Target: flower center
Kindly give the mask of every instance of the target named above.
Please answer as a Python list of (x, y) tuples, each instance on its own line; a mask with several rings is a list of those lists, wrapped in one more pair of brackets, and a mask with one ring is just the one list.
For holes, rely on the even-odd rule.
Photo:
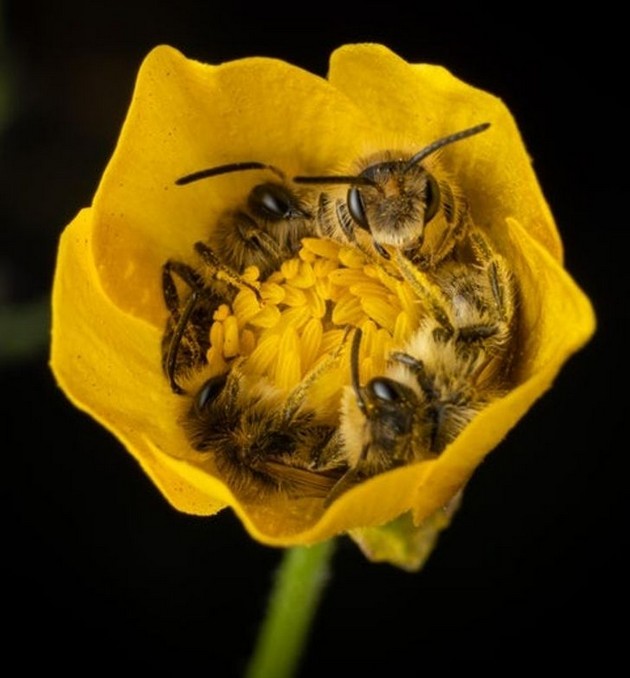
[(261, 282), (254, 266), (246, 270), (241, 278), (258, 289), (259, 297), (251, 288), (243, 286), (231, 304), (222, 304), (214, 313), (209, 337), (210, 343), (207, 358), (211, 374), (225, 373), (234, 358), (243, 358), (239, 368), (249, 377), (265, 378), (287, 394), (312, 373), (325, 365), (310, 389), (308, 401), (311, 408), (332, 418), (336, 415), (343, 385), (350, 384), (351, 376), (348, 330), (359, 326), (363, 333), (360, 367), (362, 378), (366, 380), (385, 371), (389, 353), (408, 339), (420, 322), (418, 298), (396, 270), (374, 262), (357, 249), (329, 240), (305, 238), (297, 257), (284, 261), (280, 269)]

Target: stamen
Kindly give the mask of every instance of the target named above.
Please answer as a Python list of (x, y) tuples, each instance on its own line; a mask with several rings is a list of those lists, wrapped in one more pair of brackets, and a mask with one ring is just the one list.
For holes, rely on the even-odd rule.
[(339, 252), (339, 261), (346, 266), (350, 268), (361, 268), (366, 264), (364, 254), (353, 248), (347, 247), (342, 247)]
[(238, 356), (240, 351), (239, 331), (237, 318), (234, 314), (225, 319), (223, 326), (224, 332), (223, 353), (225, 358), (232, 358)]
[(349, 292), (349, 291), (339, 298), (333, 310), (332, 317), (333, 323), (339, 325), (358, 325), (363, 319), (365, 315), (364, 311), (359, 300)]
[(277, 349), (280, 359), (276, 361), (275, 383), (278, 388), (287, 390), (291, 390), (303, 377), (300, 355), (298, 335), (294, 328), (290, 327), (282, 332)]
[(360, 305), (364, 312), (378, 324), (386, 329), (391, 333), (393, 333), (396, 322), (397, 315), (399, 310), (383, 303), (380, 299), (371, 297), (360, 299)]
[(361, 346), (361, 371), (364, 381), (385, 371), (389, 353), (404, 344), (420, 321), (422, 307), (408, 283), (398, 278), (390, 264), (368, 263), (362, 252), (325, 239), (306, 238), (298, 255), (284, 262), (279, 270), (260, 283), (257, 267), (249, 267), (244, 275), (260, 294), (245, 286), (241, 287), (230, 307), (223, 303), (215, 312), (209, 335), (211, 347), (207, 355), (212, 373), (227, 371), (235, 358), (246, 358), (238, 368), (251, 377), (268, 377), (279, 389), (292, 390), (314, 369), (326, 361), (330, 363), (309, 390), (309, 398), (336, 417), (341, 394), (340, 385), (350, 382), (350, 349), (347, 340), (349, 330), (354, 327), (361, 328), (363, 335)]
[(323, 326), (320, 320), (316, 318), (310, 318), (302, 330), (300, 347), (302, 360), (302, 364), (305, 370), (310, 370), (313, 366), (319, 354), (323, 336)]

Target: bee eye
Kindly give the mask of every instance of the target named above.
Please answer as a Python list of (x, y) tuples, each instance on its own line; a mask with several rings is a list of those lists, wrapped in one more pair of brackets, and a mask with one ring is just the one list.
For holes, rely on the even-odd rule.
[(430, 173), (427, 173), (427, 181), (425, 191), (425, 210), (424, 221), (426, 225), (437, 213), (440, 205), (440, 191), (438, 183)]
[(347, 206), (350, 214), (359, 227), (367, 231), (370, 230), (361, 193), (358, 187), (353, 186), (348, 190), (347, 201)]
[(215, 401), (219, 397), (223, 390), (227, 381), (227, 375), (217, 375), (207, 380), (200, 389), (195, 398), (195, 406), (198, 410), (202, 410), (210, 403)]
[(248, 205), (252, 212), (258, 216), (274, 221), (278, 221), (286, 219), (301, 213), (299, 205), (295, 197), (282, 186), (275, 184), (268, 183), (255, 186), (251, 191), (248, 198)]
[(390, 403), (395, 403), (405, 398), (399, 386), (398, 382), (384, 377), (378, 377), (373, 379), (368, 383), (367, 388), (372, 396), (378, 400)]

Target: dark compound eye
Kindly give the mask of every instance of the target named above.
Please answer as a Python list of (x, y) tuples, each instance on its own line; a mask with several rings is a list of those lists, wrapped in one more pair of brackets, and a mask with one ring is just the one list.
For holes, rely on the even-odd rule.
[(373, 379), (368, 383), (367, 388), (371, 395), (373, 397), (383, 402), (396, 403), (404, 399), (404, 394), (398, 382), (384, 377), (378, 377)]
[(209, 404), (215, 401), (222, 393), (227, 381), (227, 375), (217, 375), (207, 380), (199, 390), (195, 398), (195, 405), (198, 410), (202, 410)]
[(279, 221), (300, 215), (304, 215), (296, 198), (285, 188), (277, 184), (266, 183), (255, 186), (251, 191), (248, 198), (248, 203), (249, 207), (254, 214), (263, 218), (274, 221)]
[(438, 183), (431, 174), (427, 173), (427, 182), (425, 190), (425, 206), (426, 204), (424, 219), (425, 224), (429, 222), (437, 213), (440, 205), (440, 191)]
[(353, 186), (348, 190), (347, 203), (348, 211), (358, 226), (367, 231), (371, 230), (370, 229), (365, 210), (363, 199), (359, 187)]

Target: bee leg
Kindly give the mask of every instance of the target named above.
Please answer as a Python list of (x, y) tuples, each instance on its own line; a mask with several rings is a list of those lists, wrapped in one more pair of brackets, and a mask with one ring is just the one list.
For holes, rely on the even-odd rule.
[[(196, 271), (185, 263), (172, 260), (168, 260), (162, 267), (162, 284), (164, 297), (167, 308), (170, 312), (175, 325), (164, 360), (164, 369), (173, 392), (180, 395), (185, 392), (176, 381), (176, 370), (178, 354), (182, 339), (187, 328), (192, 313), (198, 301), (199, 296), (203, 288), (203, 281)], [(179, 295), (173, 277), (174, 272), (191, 288), (191, 293), (180, 313)]]
[[(241, 219), (237, 221), (237, 230), (242, 240), (248, 243), (249, 247), (255, 250), (258, 254), (263, 253), (263, 260), (267, 262), (266, 268), (273, 270), (279, 267), (282, 262), (282, 251), (275, 239), (264, 230), (258, 227), (255, 221), (248, 216), (243, 214)], [(266, 273), (266, 271), (261, 271), (261, 275)], [(258, 259), (262, 258), (258, 255)]]
[[(334, 211), (332, 205), (332, 200), (323, 192), (319, 195), (316, 218), (316, 233), (319, 237), (326, 238), (347, 243), (355, 243), (355, 236), (351, 218), (346, 209), (344, 212), (344, 206), (342, 201), (335, 201)], [(341, 232), (342, 238), (339, 237), (339, 229)]]
[(443, 440), (442, 427), (444, 404), (442, 395), (436, 386), (434, 378), (427, 370), (422, 361), (404, 352), (395, 352), (390, 355), (390, 359), (398, 362), (408, 367), (419, 385), (427, 400), (427, 408), (423, 418), (430, 424), (428, 439), (429, 439), (428, 451), (434, 454), (440, 453), (444, 448), (445, 444)]
[(246, 288), (250, 290), (255, 294), (258, 301), (262, 303), (262, 298), (257, 287), (244, 280), (240, 275), (221, 262), (213, 250), (209, 246), (202, 242), (197, 242), (194, 246), (195, 251), (199, 254), (203, 261), (210, 269), (214, 270), (217, 277), (222, 274), (224, 279), (231, 285), (238, 289)]
[(461, 195), (456, 199), (451, 182), (439, 181), (442, 204), (442, 211), (446, 225), (442, 230), (440, 239), (434, 247), (424, 263), (426, 268), (434, 269), (450, 255), (459, 241), (463, 239), (470, 230), (472, 223), (467, 202)]
[(340, 356), (350, 330), (348, 326), (345, 331), (339, 346), (333, 353), (327, 356), (303, 378), (301, 382), (289, 393), (281, 414), (281, 420), (286, 424), (290, 424), (302, 405), (310, 388), (319, 377), (333, 366)]
[(511, 275), (501, 256), (494, 253), (489, 243), (479, 230), (470, 234), (470, 241), (474, 252), (488, 276), (488, 281), (495, 307), (495, 312), (498, 320), (505, 322), (513, 316), (514, 304), (514, 289)]
[(191, 267), (185, 263), (173, 260), (169, 260), (162, 266), (162, 287), (165, 303), (169, 312), (176, 318), (179, 314), (180, 304), (179, 295), (173, 279), (173, 274), (177, 274), (192, 290), (199, 290), (203, 288), (203, 281), (197, 272)]
[(402, 252), (396, 251), (396, 262), (404, 278), (410, 285), (414, 292), (426, 308), (428, 313), (436, 320), (445, 338), (451, 337), (455, 331), (454, 325), (443, 299), (443, 295), (429, 279), (418, 269), (412, 264)]
[(398, 362), (408, 367), (414, 376), (423, 392), (431, 400), (438, 398), (438, 393), (435, 388), (434, 381), (428, 373), (422, 361), (407, 353), (397, 351), (390, 354), (390, 360)]

